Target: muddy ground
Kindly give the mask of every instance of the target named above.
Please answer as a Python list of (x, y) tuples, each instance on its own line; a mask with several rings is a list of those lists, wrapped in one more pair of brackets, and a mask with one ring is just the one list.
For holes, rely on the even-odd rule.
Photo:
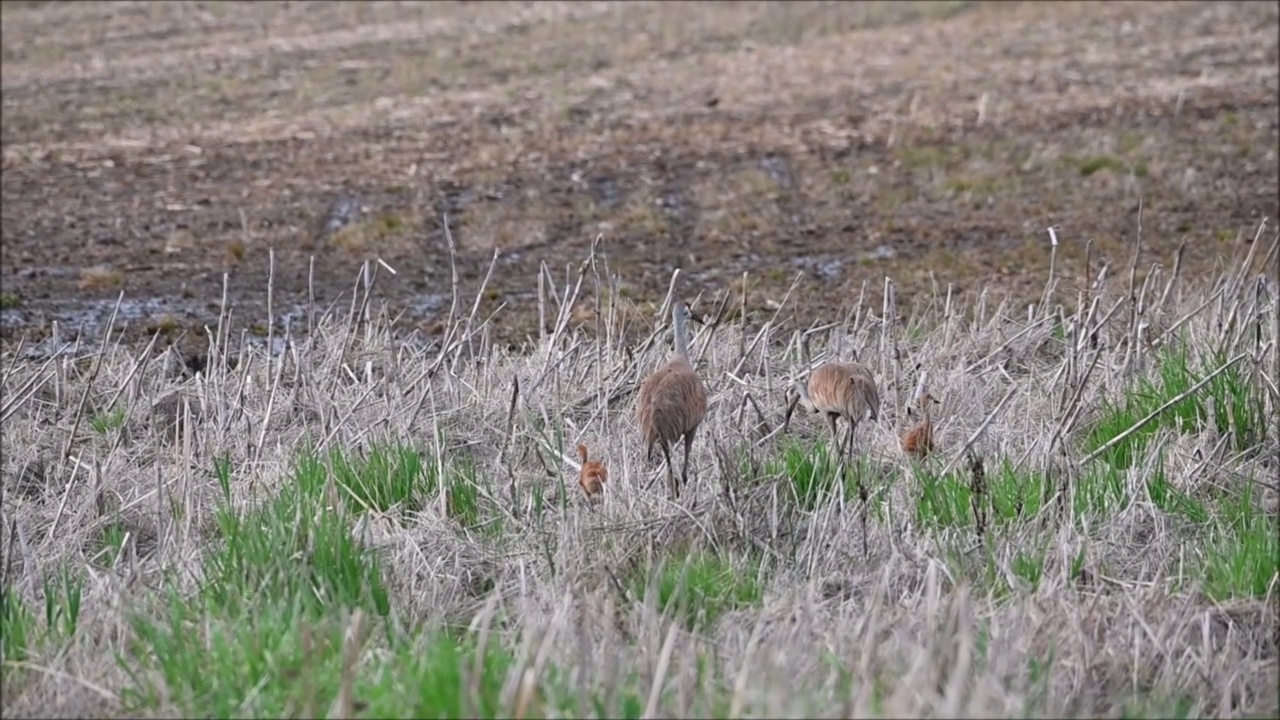
[[(842, 314), (865, 291), (877, 308), (886, 275), (896, 281), (903, 310), (934, 291), (989, 289), (1021, 301), (1038, 299), (1048, 274), (1048, 226), (1058, 228), (1060, 297), (1072, 305), (1089, 272), (1128, 269), (1142, 216), (1143, 262), (1169, 264), (1184, 243), (1183, 271), (1193, 275), (1229, 261), (1277, 211), (1278, 14), (1275, 2), (1257, 3), (431, 3), (12, 3), (3, 3), (3, 324), (4, 343), (103, 322), (123, 289), (122, 323), (129, 337), (178, 336), (217, 320), (225, 276), (240, 327), (263, 331), (270, 251), (274, 249), (273, 312), (293, 313), (309, 300), (347, 302), (363, 260), (384, 260), (375, 291), (407, 330), (435, 331), (449, 306), (451, 263), (442, 218), (448, 216), (464, 298), (473, 296), (499, 251), (479, 312), (505, 307), (492, 321), (498, 338), (516, 343), (536, 332), (536, 280), (541, 262), (560, 280), (587, 257), (594, 239), (639, 316), (650, 315), (679, 267), (684, 296), (741, 293), (745, 272), (748, 313), (768, 313), (800, 273), (796, 322)], [(593, 306), (587, 298), (574, 319), (590, 324)]]

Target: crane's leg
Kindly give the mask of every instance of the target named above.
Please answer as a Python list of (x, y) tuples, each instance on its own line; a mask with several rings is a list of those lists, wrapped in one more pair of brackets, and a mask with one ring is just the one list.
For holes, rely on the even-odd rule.
[[(862, 541), (864, 552), (864, 558), (869, 555), (868, 546), (867, 520), (868, 506), (868, 494), (864, 474), (855, 470), (857, 486), (861, 509), (860, 518), (862, 533)], [(857, 423), (851, 420), (848, 436), (847, 449), (848, 462), (852, 465), (853, 453), (853, 441)]]
[(665, 464), (669, 491), (675, 496), (678, 496), (678, 489), (675, 485), (675, 481), (669, 445), (664, 438), (661, 442), (663, 452), (666, 462)]
[(850, 468), (853, 468), (853, 449), (854, 439), (857, 423), (852, 421), (849, 424), (849, 428), (846, 439), (845, 446), (845, 456)]
[(689, 458), (691, 450), (691, 446), (694, 438), (694, 431), (684, 434), (684, 454), (681, 478), (681, 487), (686, 486), (688, 482), (688, 478)]
[(833, 449), (835, 459), (839, 462), (843, 456), (842, 449), (842, 444), (840, 440), (837, 424), (837, 415), (830, 413), (826, 413), (825, 415), (832, 438), (834, 444)]
[(835, 473), (836, 487), (835, 489), (840, 511), (843, 512), (844, 506), (844, 491), (847, 468), (844, 459), (845, 455), (838, 428), (838, 415), (833, 413), (824, 413), (832, 436), (832, 450), (829, 456), (833, 458), (836, 464)]
[[(660, 438), (659, 437), (656, 441), (660, 446), (667, 461), (667, 465), (670, 466), (670, 457), (667, 443)], [(647, 491), (650, 488), (657, 476), (651, 476), (644, 486)], [(652, 444), (650, 447), (650, 456), (652, 456)]]

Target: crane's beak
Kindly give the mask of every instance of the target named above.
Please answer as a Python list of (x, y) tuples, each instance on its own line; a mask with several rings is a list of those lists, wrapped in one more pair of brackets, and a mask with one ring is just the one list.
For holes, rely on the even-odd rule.
[(784, 421), (783, 430), (785, 433), (789, 428), (789, 422), (800, 400), (798, 393), (791, 393)]

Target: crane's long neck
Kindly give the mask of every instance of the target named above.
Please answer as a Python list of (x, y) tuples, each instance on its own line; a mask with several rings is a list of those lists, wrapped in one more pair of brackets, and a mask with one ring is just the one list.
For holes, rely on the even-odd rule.
[(803, 381), (799, 381), (795, 385), (797, 400), (805, 409), (811, 412), (817, 412), (816, 408), (813, 403), (808, 388), (807, 383)]
[(926, 395), (920, 403), (920, 410), (922, 414), (924, 424), (931, 427), (932, 423), (931, 416), (931, 406), (933, 402), (932, 398)]
[(674, 347), (676, 356), (687, 361), (689, 360), (688, 343), (686, 323), (684, 315), (678, 306), (673, 309), (672, 313), (674, 332)]

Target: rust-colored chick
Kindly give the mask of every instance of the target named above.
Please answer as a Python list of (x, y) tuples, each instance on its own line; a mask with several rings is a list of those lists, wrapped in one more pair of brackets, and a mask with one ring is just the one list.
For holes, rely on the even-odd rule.
[[(695, 434), (706, 413), (707, 392), (689, 357), (686, 324), (688, 320), (703, 321), (694, 315), (684, 302), (676, 302), (672, 308), (675, 352), (670, 361), (644, 379), (637, 394), (636, 419), (647, 447), (647, 453), (650, 458), (656, 442), (661, 448), (665, 457), (668, 483), (673, 499), (679, 496), (680, 486), (687, 483), (690, 450)], [(677, 484), (671, 462), (671, 446), (678, 438), (683, 440), (684, 458), (679, 484)]]
[(580, 485), (587, 496), (590, 497), (600, 492), (608, 477), (607, 469), (601, 461), (588, 460), (588, 449), (586, 445), (579, 443), (577, 448), (582, 464), (579, 481)]
[(922, 382), (916, 393), (915, 403), (921, 417), (919, 421), (905, 432), (901, 440), (901, 446), (904, 453), (922, 459), (928, 456), (934, 450), (934, 436), (930, 408), (939, 402), (935, 397), (931, 395)]

